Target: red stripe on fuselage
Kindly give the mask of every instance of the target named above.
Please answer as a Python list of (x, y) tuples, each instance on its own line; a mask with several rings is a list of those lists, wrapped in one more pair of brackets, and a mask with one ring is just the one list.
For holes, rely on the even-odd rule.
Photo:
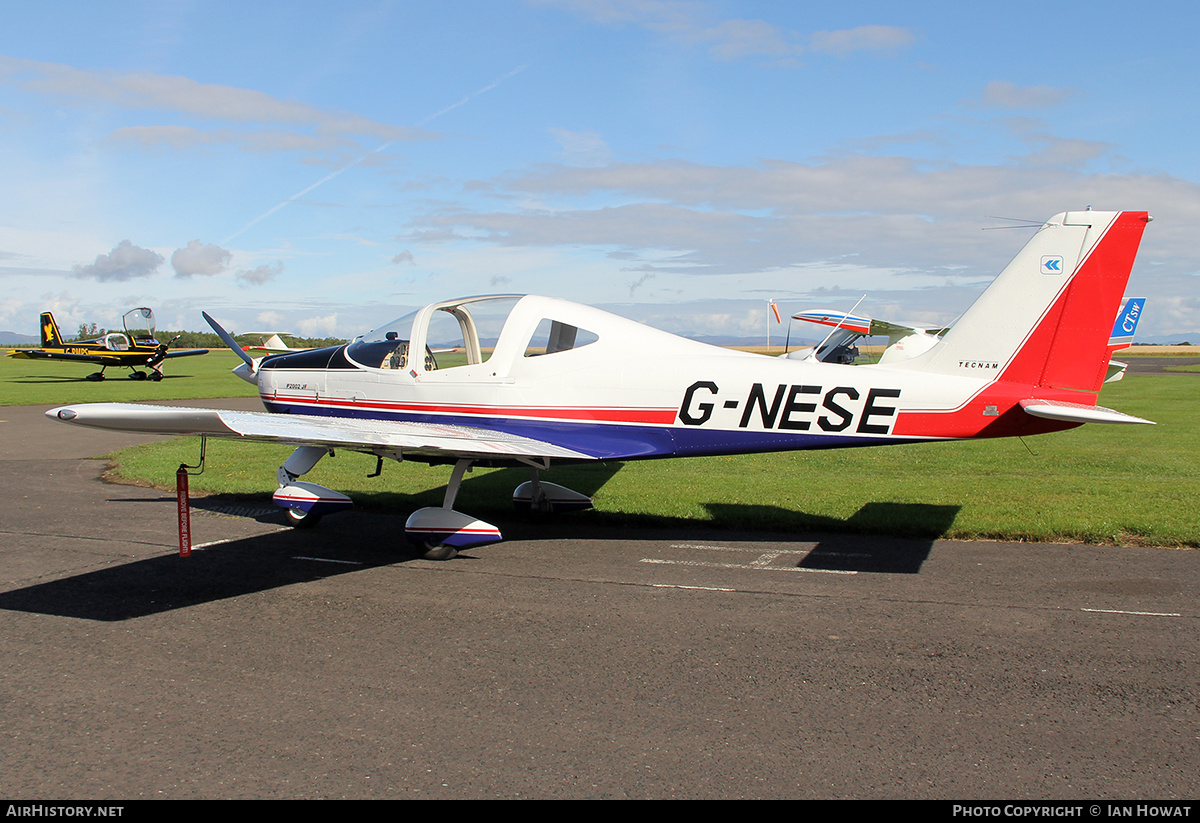
[(428, 414), (432, 413), (492, 417), (505, 417), (554, 420), (577, 420), (608, 423), (634, 423), (656, 425), (669, 425), (674, 422), (677, 410), (673, 408), (605, 407), (549, 407), (493, 406), (474, 404), (442, 404), (375, 401), (320, 397), (314, 400), (309, 396), (263, 395), (263, 401), (325, 408), (368, 409), (391, 412)]

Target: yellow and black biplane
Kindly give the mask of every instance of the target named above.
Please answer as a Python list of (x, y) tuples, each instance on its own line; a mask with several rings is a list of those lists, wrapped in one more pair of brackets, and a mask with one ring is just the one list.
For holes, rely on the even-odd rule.
[(110, 332), (94, 339), (64, 342), (52, 314), (47, 312), (41, 314), (41, 349), (9, 350), (8, 356), (20, 359), (42, 359), (100, 364), (100, 371), (87, 376), (87, 380), (98, 381), (105, 379), (104, 370), (109, 366), (131, 368), (130, 378), (138, 380), (162, 380), (162, 362), (168, 358), (206, 354), (208, 349), (168, 350), (173, 340), (161, 344), (155, 337), (155, 323), (153, 311), (145, 306), (128, 311), (123, 317), (125, 332)]

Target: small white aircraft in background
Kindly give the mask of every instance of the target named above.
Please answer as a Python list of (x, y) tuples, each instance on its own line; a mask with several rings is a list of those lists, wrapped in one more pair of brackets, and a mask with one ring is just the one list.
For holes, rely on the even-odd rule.
[[(861, 338), (883, 336), (889, 340), (878, 362), (884, 365), (917, 356), (932, 348), (950, 328), (883, 321), (866, 316), (826, 309), (822, 310), (807, 310), (793, 315), (792, 319), (833, 327), (833, 331), (818, 346), (798, 348), (784, 356), (794, 359), (815, 359), (820, 361), (853, 364), (859, 355), (854, 343)], [(1127, 364), (1111, 359), (1111, 355), (1132, 345), (1137, 325), (1145, 305), (1146, 298), (1130, 298), (1118, 314), (1109, 339), (1110, 360), (1105, 382), (1115, 382), (1123, 377)]]
[(861, 337), (887, 336), (888, 344), (879, 362), (886, 363), (913, 357), (931, 348), (948, 329), (928, 326), (921, 326), (877, 320), (863, 315), (855, 315), (834, 310), (809, 310), (793, 315), (792, 319), (833, 327), (833, 331), (817, 346), (798, 349), (785, 355), (792, 359), (814, 359), (824, 362), (834, 362), (849, 365), (854, 363), (858, 353), (853, 344)]
[(267, 355), (306, 350), (307, 347), (295, 348), (289, 347), (282, 337), (295, 337), (293, 333), (283, 332), (241, 332), (241, 336), (257, 336), (262, 338), (261, 344), (241, 346), (241, 350), (259, 358)]
[[(299, 527), (353, 504), (344, 494), (299, 479), (336, 446), (386, 459), (455, 464), (442, 506), (419, 509), (408, 518), (405, 533), (434, 559), (451, 558), (459, 548), (501, 540), (499, 529), (452, 509), (464, 474), (472, 466), (529, 466), (532, 478), (513, 493), (518, 508), (555, 511), (588, 508), (588, 497), (540, 479), (554, 462), (641, 459), (868, 446), (910, 442), (1031, 435), (1068, 429), (1086, 422), (1150, 423), (1096, 404), (1109, 367), (1111, 332), (1144, 229), (1151, 218), (1144, 212), (1086, 211), (1065, 212), (1049, 219), (965, 314), (948, 331), (882, 324), (892, 341), (878, 365), (848, 365), (813, 357), (779, 358), (729, 350), (685, 339), (575, 302), (530, 295), (471, 297), (435, 303), (344, 345), (245, 360), (233, 371), (256, 385), (267, 411), (257, 413), (121, 404), (76, 404), (47, 411), (52, 419), (101, 428), (275, 441), (298, 446), (277, 472), (276, 501)], [(463, 353), (439, 364), (435, 347), (449, 344)], [(241, 351), (230, 335), (204, 315), (232, 349)], [(859, 317), (858, 332), (872, 330), (877, 321)]]

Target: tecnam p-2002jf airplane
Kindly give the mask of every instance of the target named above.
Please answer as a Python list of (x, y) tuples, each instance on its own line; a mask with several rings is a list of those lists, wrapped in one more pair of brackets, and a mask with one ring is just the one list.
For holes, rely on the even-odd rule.
[[(420, 508), (406, 521), (406, 534), (434, 559), (452, 557), (458, 548), (501, 540), (499, 529), (452, 509), (465, 471), (472, 466), (529, 466), (532, 477), (513, 493), (517, 507), (542, 511), (587, 508), (590, 498), (539, 478), (554, 462), (642, 459), (883, 445), (896, 443), (1028, 435), (1063, 430), (1088, 422), (1149, 423), (1097, 405), (1097, 394), (1109, 370), (1109, 339), (1144, 228), (1151, 218), (1144, 212), (1084, 211), (1061, 213), (1046, 222), (952, 329), (916, 330), (891, 344), (879, 365), (852, 365), (818, 359), (820, 348), (796, 357), (769, 357), (697, 343), (581, 304), (531, 295), (472, 297), (435, 303), (342, 346), (244, 359), (234, 373), (256, 384), (267, 412), (258, 413), (121, 404), (66, 405), (46, 412), (53, 419), (99, 428), (275, 441), (298, 446), (278, 471), (275, 498), (296, 525), (310, 525), (323, 515), (352, 506), (346, 495), (299, 479), (335, 447), (390, 458), (454, 464), (442, 507)], [(457, 355), (436, 354), (452, 338)], [(215, 322), (231, 348), (241, 351)], [(489, 353), (480, 342), (496, 340)]]

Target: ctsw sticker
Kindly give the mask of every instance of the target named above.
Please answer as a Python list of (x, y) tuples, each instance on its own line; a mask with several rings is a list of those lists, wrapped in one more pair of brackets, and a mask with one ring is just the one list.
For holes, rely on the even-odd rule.
[[(826, 390), (823, 386), (779, 384), (770, 391), (760, 383), (754, 383), (744, 397), (723, 398), (717, 384), (711, 381), (696, 381), (685, 392), (677, 419), (686, 426), (701, 426), (710, 423), (728, 428), (735, 424), (739, 428), (768, 430), (842, 432), (850, 430), (865, 434), (889, 434), (899, 406), (888, 401), (901, 397), (900, 389), (870, 388), (864, 398), (858, 389), (850, 386), (837, 386)], [(717, 409), (730, 412), (722, 421), (714, 421), (714, 413)]]

